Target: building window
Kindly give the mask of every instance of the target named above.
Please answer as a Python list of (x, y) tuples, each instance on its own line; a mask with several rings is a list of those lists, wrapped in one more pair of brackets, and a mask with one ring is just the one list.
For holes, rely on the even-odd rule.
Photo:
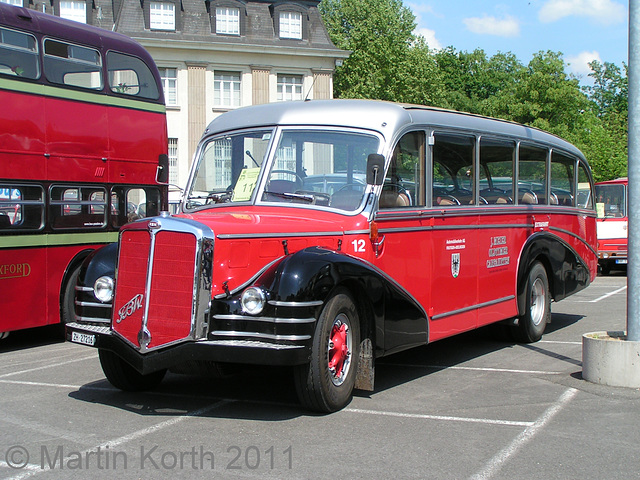
[(76, 21), (82, 23), (86, 23), (86, 2), (79, 0), (62, 0), (60, 3), (60, 17), (67, 19)]
[(150, 2), (150, 28), (154, 30), (168, 30), (175, 31), (175, 4), (166, 2)]
[(214, 105), (224, 107), (239, 107), (241, 104), (241, 86), (240, 73), (228, 72), (216, 72), (214, 76)]
[(291, 75), (278, 75), (277, 80), (277, 101), (283, 101), (302, 100), (303, 80), (303, 76)]
[(11, 5), (22, 7), (23, 5), (23, 1), (21, 0), (0, 0), (0, 3), (5, 3)]
[(177, 105), (177, 68), (163, 68), (159, 67), (160, 76), (162, 81), (166, 105)]
[(216, 7), (215, 29), (217, 34), (238, 35), (240, 34), (240, 12), (239, 8), (223, 7)]
[(169, 184), (178, 185), (178, 138), (169, 138), (168, 141), (169, 172)]
[(280, 38), (302, 39), (302, 14), (298, 12), (285, 11), (287, 12), (281, 12), (279, 16), (279, 34)]

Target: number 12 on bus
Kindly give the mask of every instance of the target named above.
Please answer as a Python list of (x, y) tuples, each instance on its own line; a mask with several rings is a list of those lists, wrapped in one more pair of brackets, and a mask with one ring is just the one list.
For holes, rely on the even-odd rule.
[(0, 4), (0, 202), (0, 337), (13, 330), (56, 323), (73, 318), (75, 286), (80, 264), (97, 247), (116, 241), (119, 227), (136, 218), (157, 214), (166, 207), (166, 187), (157, 182), (167, 180), (167, 134), (163, 94), (157, 69), (147, 51), (126, 36), (26, 9)]

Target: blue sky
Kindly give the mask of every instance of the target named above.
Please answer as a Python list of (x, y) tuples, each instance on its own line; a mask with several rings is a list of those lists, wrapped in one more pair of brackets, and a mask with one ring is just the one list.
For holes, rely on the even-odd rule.
[(454, 47), (458, 50), (471, 51), (481, 47), (489, 57), (498, 52), (513, 52), (522, 63), (527, 64), (535, 52), (550, 50), (562, 53), (568, 66), (567, 71), (581, 78), (583, 83), (588, 83), (588, 63), (594, 59), (604, 62), (612, 62), (622, 68), (622, 62), (628, 63), (628, 1), (623, 0), (404, 0), (404, 4), (414, 12), (418, 25), (415, 33), (423, 34), (431, 48)]

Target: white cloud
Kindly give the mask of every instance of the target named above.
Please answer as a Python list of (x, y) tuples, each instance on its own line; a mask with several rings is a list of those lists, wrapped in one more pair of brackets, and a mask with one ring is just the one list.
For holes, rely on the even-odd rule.
[(613, 0), (547, 0), (540, 10), (538, 14), (540, 21), (547, 23), (553, 22), (569, 16), (589, 17), (603, 24), (608, 25), (623, 22), (626, 17), (626, 10), (623, 5)]
[(520, 33), (520, 26), (518, 20), (510, 15), (506, 15), (502, 20), (495, 17), (485, 15), (482, 17), (473, 17), (463, 19), (463, 22), (466, 26), (468, 30), (474, 33), (492, 35), (504, 37), (517, 37)]
[(597, 51), (590, 52), (586, 51), (582, 52), (575, 56), (567, 56), (566, 59), (567, 67), (570, 72), (578, 76), (583, 76), (585, 77), (592, 72), (592, 71), (588, 64), (593, 61), (596, 60), (602, 63), (600, 55)]
[(420, 35), (424, 37), (428, 45), (430, 50), (438, 50), (442, 49), (442, 44), (437, 40), (435, 31), (424, 27), (420, 28), (420, 27), (415, 29), (413, 33), (416, 35)]

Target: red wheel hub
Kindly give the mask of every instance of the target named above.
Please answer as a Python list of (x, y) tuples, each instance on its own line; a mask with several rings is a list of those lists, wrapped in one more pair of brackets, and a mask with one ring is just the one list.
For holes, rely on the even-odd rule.
[(350, 353), (348, 341), (348, 337), (349, 333), (347, 325), (339, 321), (337, 321), (333, 326), (330, 334), (328, 350), (328, 355), (329, 359), (328, 364), (329, 369), (333, 376), (339, 379), (344, 375), (345, 363), (347, 363), (349, 359)]

